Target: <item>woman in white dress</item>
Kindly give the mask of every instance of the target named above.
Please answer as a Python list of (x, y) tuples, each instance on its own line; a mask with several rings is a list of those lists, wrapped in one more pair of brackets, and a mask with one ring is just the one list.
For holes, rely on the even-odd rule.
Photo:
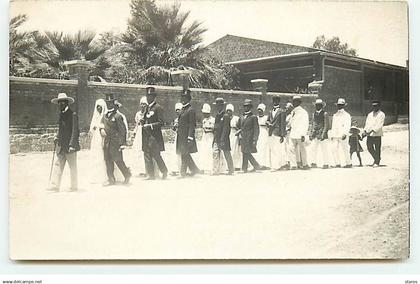
[(199, 154), (200, 168), (205, 172), (209, 173), (212, 171), (213, 161), (213, 152), (212, 147), (214, 135), (213, 134), (214, 129), (215, 119), (211, 114), (211, 108), (209, 104), (205, 103), (202, 108), (203, 119), (202, 122), (203, 133), (202, 138), (198, 146), (199, 149), (198, 154)]
[(268, 132), (267, 121), (268, 117), (265, 113), (266, 108), (265, 104), (260, 103), (257, 108), (258, 116), (258, 122), (260, 129), (260, 131), (257, 143), (257, 152), (255, 156), (256, 160), (259, 162), (262, 167), (262, 169), (269, 169), (270, 164), (269, 159), (268, 137)]
[(92, 174), (91, 183), (103, 183), (107, 179), (105, 162), (104, 155), (104, 137), (101, 135), (100, 130), (103, 126), (103, 118), (107, 110), (106, 102), (102, 99), (96, 100), (93, 115), (90, 126), (91, 143), (90, 146), (90, 156), (92, 165), (91, 170), (91, 176)]
[(175, 133), (175, 137), (174, 142), (171, 149), (169, 161), (169, 167), (171, 170), (171, 174), (175, 176), (179, 174), (180, 173), (181, 165), (181, 155), (176, 153), (176, 148), (174, 144), (177, 139), (178, 119), (178, 117), (182, 109), (183, 105), (182, 103), (176, 103), (175, 106), (176, 117), (172, 123), (172, 129)]
[(240, 147), (239, 136), (234, 135), (236, 134), (236, 133), (239, 129), (238, 122), (239, 124), (239, 116), (234, 115), (234, 106), (231, 104), (227, 104), (226, 109), (227, 114), (231, 116), (231, 123), (230, 121), (231, 130), (230, 134), (231, 152), (235, 170), (240, 170), (242, 165), (242, 153)]
[(144, 115), (144, 113), (148, 104), (145, 95), (140, 100), (140, 110), (136, 113), (135, 118), (134, 138), (132, 148), (134, 152), (131, 156), (136, 159), (130, 164), (135, 165), (134, 170), (138, 172), (138, 176), (144, 176), (146, 175), (144, 158), (144, 154), (142, 150), (142, 130), (140, 122), (141, 119)]

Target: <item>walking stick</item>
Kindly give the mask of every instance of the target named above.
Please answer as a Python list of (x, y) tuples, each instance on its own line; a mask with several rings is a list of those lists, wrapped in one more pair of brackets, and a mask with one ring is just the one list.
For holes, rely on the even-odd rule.
[(57, 142), (55, 140), (54, 142), (54, 146), (52, 160), (50, 170), (48, 183), (48, 187), (50, 185), (52, 173), (54, 163), (54, 159), (55, 155)]

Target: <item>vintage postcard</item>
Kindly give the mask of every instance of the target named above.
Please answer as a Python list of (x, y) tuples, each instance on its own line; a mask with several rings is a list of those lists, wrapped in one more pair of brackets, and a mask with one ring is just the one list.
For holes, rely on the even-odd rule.
[(226, 1), (158, 0), (16, 1), (10, 3), (9, 49), (10, 155), (10, 258), (14, 260), (195, 259), (405, 259), (409, 257), (409, 103), (408, 4), (404, 1)]

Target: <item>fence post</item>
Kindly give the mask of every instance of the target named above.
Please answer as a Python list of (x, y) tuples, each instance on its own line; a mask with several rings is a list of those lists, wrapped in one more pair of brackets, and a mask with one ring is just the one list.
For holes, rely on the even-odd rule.
[(79, 128), (83, 131), (88, 130), (90, 122), (90, 116), (89, 118), (90, 111), (93, 106), (90, 100), (88, 90), (89, 68), (92, 64), (90, 62), (83, 60), (74, 60), (70, 61), (67, 61), (63, 64), (68, 67), (69, 72), (69, 76), (71, 80), (78, 80), (76, 100), (74, 110), (78, 113), (79, 119)]
[(257, 91), (261, 92), (260, 103), (263, 101), (263, 97), (266, 96), (267, 92), (267, 88), (268, 80), (266, 79), (254, 79), (250, 81), (254, 90)]

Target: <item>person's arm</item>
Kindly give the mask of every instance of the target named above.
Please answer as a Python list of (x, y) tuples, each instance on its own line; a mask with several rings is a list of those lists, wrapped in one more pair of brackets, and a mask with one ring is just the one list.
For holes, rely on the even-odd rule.
[(164, 124), (164, 112), (162, 107), (161, 106), (157, 106), (155, 110), (157, 117), (157, 121), (149, 124), (152, 130), (155, 129), (161, 129), (161, 128)]
[(324, 140), (326, 138), (328, 129), (330, 128), (329, 121), (329, 117), (327, 112), (324, 112), (324, 124), (321, 134), (322, 132), (321, 136), (322, 135), (320, 139), (320, 140)]
[(284, 138), (286, 135), (286, 131), (287, 123), (286, 119), (287, 115), (285, 111), (281, 111), (279, 115), (279, 125), (280, 137)]
[(372, 128), (373, 132), (377, 132), (383, 127), (385, 119), (385, 115), (382, 111), (380, 114), (379, 112), (377, 119), (376, 117), (375, 123), (374, 123)]
[(76, 113), (73, 113), (72, 116), (72, 131), (69, 146), (69, 150), (73, 150), (72, 151), (76, 150), (79, 139), (79, 132), (78, 121), (78, 117)]
[(221, 143), (225, 143), (223, 141), (227, 140), (225, 139), (229, 139), (228, 136), (228, 130), (230, 130), (230, 123), (231, 119), (229, 115), (224, 115), (223, 119), (222, 130), (221, 137), (220, 139)]
[(260, 130), (258, 122), (258, 118), (255, 116), (253, 116), (253, 143), (255, 143), (256, 144), (258, 140)]
[(125, 125), (123, 117), (117, 113), (115, 116), (117, 127), (117, 131), (119, 132), (120, 140), (120, 146), (126, 145), (126, 140), (127, 134), (126, 125)]
[(196, 114), (194, 110), (192, 109), (190, 109), (188, 115), (188, 126), (189, 124), (188, 131), (188, 140), (192, 141), (195, 139), (194, 135), (195, 137), (196, 119)]
[(343, 141), (347, 137), (350, 130), (351, 124), (351, 115), (347, 113), (343, 118), (342, 116), (343, 122), (342, 137)]

